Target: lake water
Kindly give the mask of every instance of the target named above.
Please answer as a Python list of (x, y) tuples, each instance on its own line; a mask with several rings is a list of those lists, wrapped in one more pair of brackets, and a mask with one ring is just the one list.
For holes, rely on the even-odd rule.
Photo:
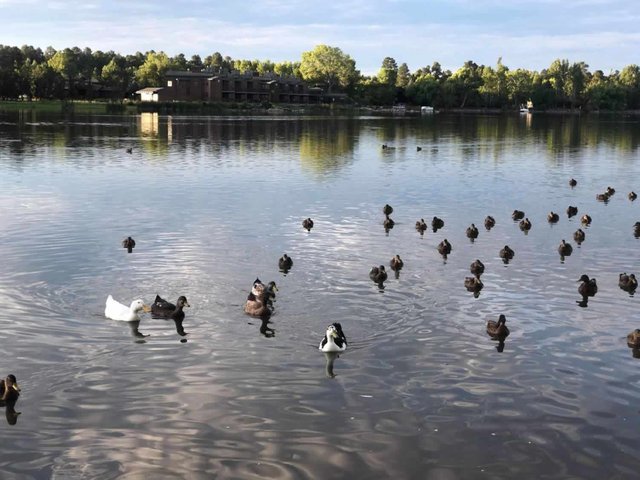
[[(638, 298), (618, 288), (619, 272), (638, 273), (640, 241), (633, 236), (633, 224), (640, 219), (640, 201), (628, 201), (627, 192), (640, 190), (640, 124), (638, 118), (531, 116), (435, 116), (427, 118), (249, 118), (137, 116), (62, 116), (0, 112), (0, 309), (1, 377), (14, 372), (23, 390), (15, 410), (0, 422), (0, 478), (5, 479), (146, 478), (231, 479), (372, 478), (416, 479), (637, 478), (640, 408), (640, 354), (627, 347), (626, 334), (639, 327)], [(173, 322), (142, 316), (137, 337), (131, 325), (103, 317), (108, 294), (127, 304), (137, 297), (151, 303), (157, 293), (173, 302), (182, 294), (189, 300), (182, 337)], [(242, 306), (255, 278), (277, 281), (279, 290), (270, 324), (244, 314)], [(317, 347), (328, 324), (340, 321), (349, 341), (348, 350), (330, 361)], [(406, 263), (398, 278), (391, 271), (382, 289), (368, 278), (371, 266), (388, 263), (398, 253)], [(502, 348), (485, 333), (486, 321), (505, 313), (511, 333)], [(485, 262), (484, 288), (476, 299), (463, 285), (474, 259)], [(584, 273), (597, 278), (600, 291), (583, 307), (576, 280)], [(416, 220), (443, 218), (445, 228), (420, 235), (414, 228)], [(513, 209), (524, 210), (534, 226), (526, 236), (511, 218)], [(593, 218), (581, 247), (572, 240), (584, 212)], [(574, 254), (561, 261), (556, 248), (563, 237), (574, 245)], [(393, 205), (394, 229), (384, 232), (382, 206)], [(289, 274), (279, 272), (277, 259), (285, 252), (295, 261)], [(504, 265), (497, 253), (506, 243), (517, 252), (513, 261)], [(594, 197), (609, 185), (618, 191), (606, 205)], [(445, 261), (435, 248), (446, 237), (454, 249)], [(120, 244), (130, 234), (138, 243), (131, 255)], [(471, 222), (481, 230), (473, 243), (464, 234)], [(488, 214), (498, 223), (488, 232), (482, 224)], [(546, 222), (551, 209), (561, 215), (557, 225)], [(306, 216), (316, 223), (309, 233), (300, 226)], [(568, 220), (565, 209), (576, 204), (580, 214)]]

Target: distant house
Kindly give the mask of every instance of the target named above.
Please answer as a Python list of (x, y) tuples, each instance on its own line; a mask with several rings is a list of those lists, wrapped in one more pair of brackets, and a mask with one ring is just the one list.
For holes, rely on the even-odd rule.
[(138, 90), (134, 93), (140, 95), (140, 100), (144, 102), (157, 102), (171, 100), (167, 96), (164, 87), (149, 87)]
[(308, 86), (299, 78), (272, 74), (242, 73), (234, 71), (224, 71), (220, 72), (208, 71), (195, 72), (170, 70), (166, 72), (163, 87), (149, 87), (138, 91), (142, 101), (161, 101), (250, 102), (260, 103), (262, 102), (302, 104), (319, 103), (322, 95), (322, 89)]

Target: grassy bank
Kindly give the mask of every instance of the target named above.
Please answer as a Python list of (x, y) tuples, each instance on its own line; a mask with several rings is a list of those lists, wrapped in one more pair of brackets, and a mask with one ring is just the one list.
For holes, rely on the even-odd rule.
[(104, 102), (49, 100), (38, 100), (36, 101), (0, 101), (0, 111), (33, 111), (51, 113), (72, 113), (95, 114), (137, 113), (136, 106), (117, 102)]

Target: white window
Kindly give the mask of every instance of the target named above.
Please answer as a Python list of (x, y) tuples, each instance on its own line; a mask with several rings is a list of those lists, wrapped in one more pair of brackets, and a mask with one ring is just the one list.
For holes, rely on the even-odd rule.
[(167, 83), (167, 87), (172, 87), (172, 80), (168, 80)]

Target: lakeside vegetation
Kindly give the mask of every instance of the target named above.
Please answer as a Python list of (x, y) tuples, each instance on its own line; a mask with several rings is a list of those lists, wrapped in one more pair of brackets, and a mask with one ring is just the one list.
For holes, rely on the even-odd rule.
[[(495, 66), (479, 65), (469, 60), (454, 72), (444, 69), (437, 61), (411, 72), (406, 63), (398, 64), (393, 57), (383, 58), (378, 75), (364, 76), (357, 70), (355, 60), (338, 48), (321, 44), (302, 54), (301, 61), (272, 62), (268, 60), (233, 59), (216, 52), (203, 59), (196, 54), (187, 59), (183, 53), (170, 58), (166, 53), (153, 51), (124, 55), (111, 51), (105, 52), (76, 47), (59, 50), (49, 47), (45, 49), (26, 45), (21, 47), (0, 45), (0, 100), (64, 100), (73, 110), (94, 108), (77, 101), (101, 100), (116, 103), (134, 100), (136, 90), (149, 86), (160, 86), (166, 70), (216, 71), (227, 70), (295, 76), (311, 84), (322, 86), (328, 93), (343, 93), (351, 104), (373, 106), (388, 106), (400, 103), (411, 105), (429, 105), (439, 109), (486, 109), (513, 110), (531, 100), (537, 110), (621, 111), (626, 110), (640, 110), (640, 66), (633, 64), (612, 72), (590, 71), (587, 64), (563, 59), (553, 60), (548, 68), (536, 71), (519, 68), (511, 71), (499, 58)], [(110, 106), (114, 112), (127, 106)]]

